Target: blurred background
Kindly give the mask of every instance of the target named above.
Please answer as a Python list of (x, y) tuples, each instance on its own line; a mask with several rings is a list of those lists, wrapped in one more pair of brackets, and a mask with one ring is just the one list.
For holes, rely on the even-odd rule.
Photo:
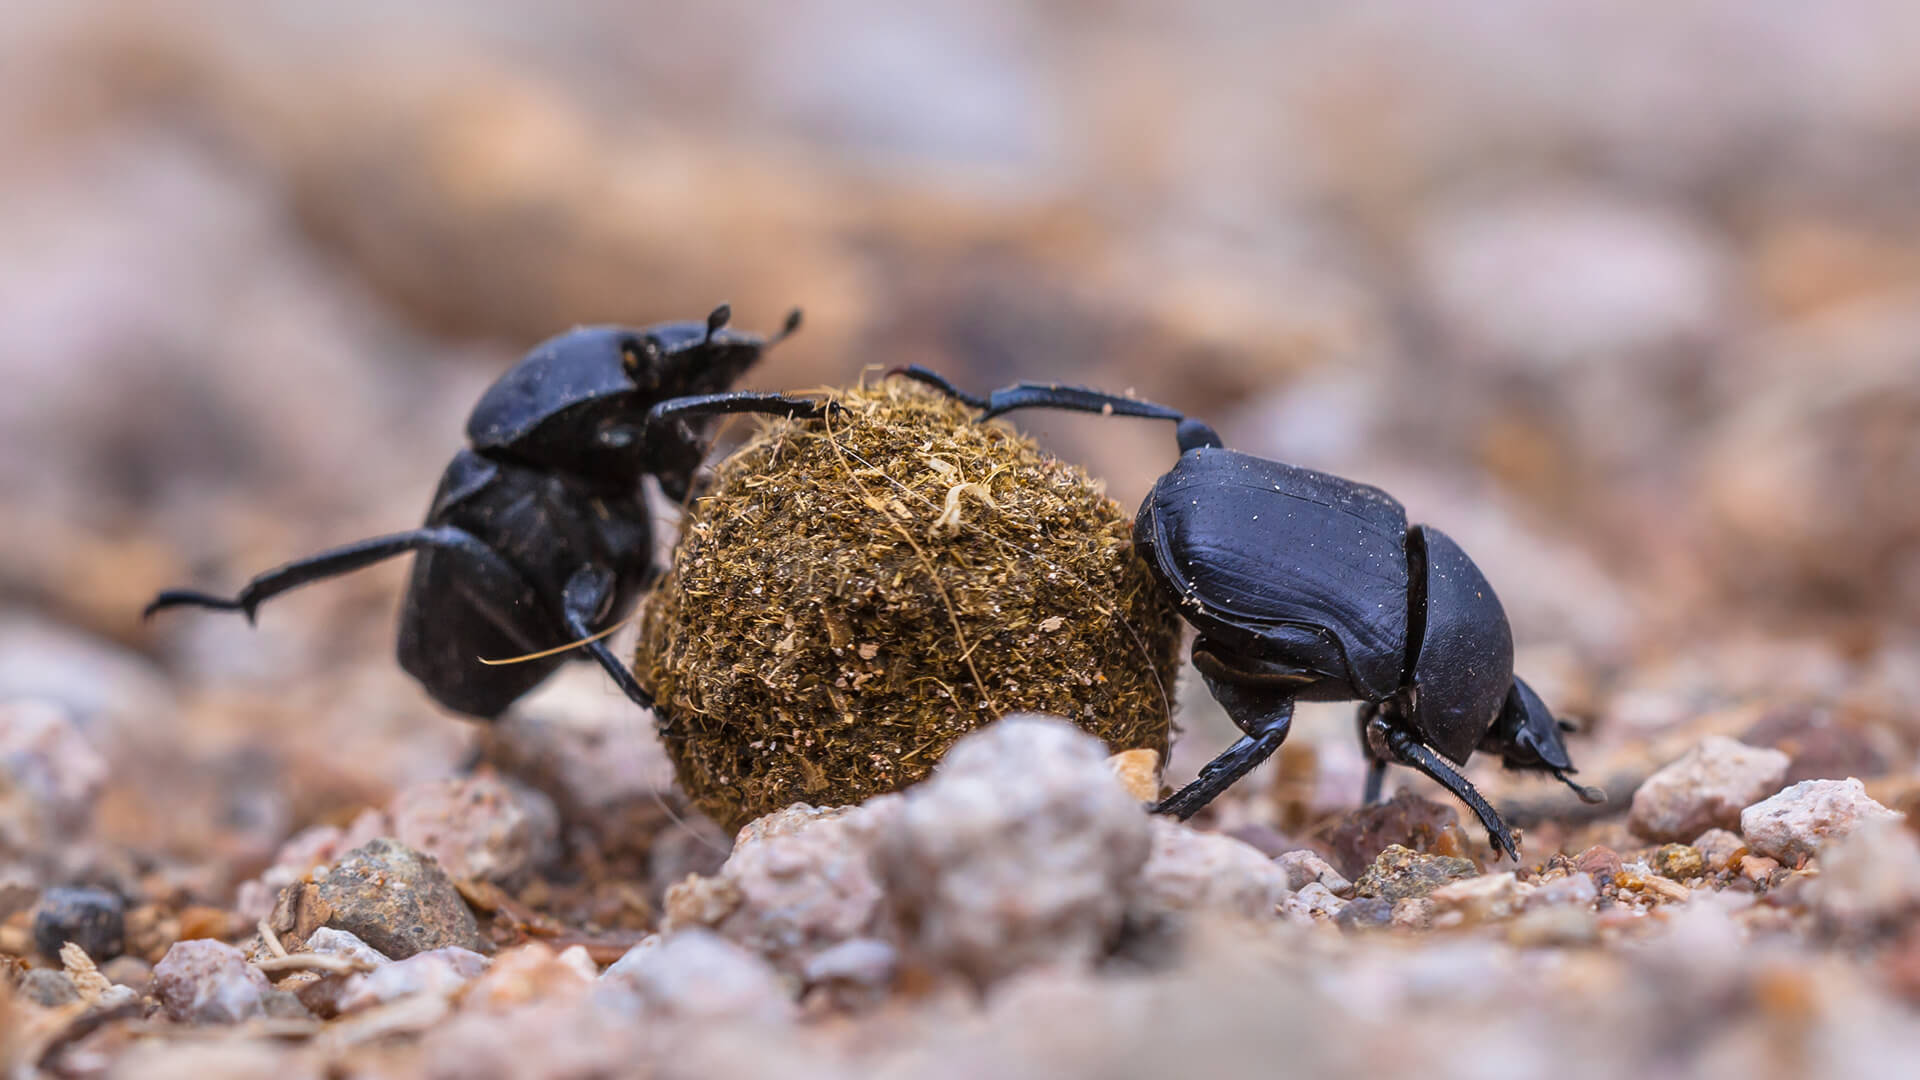
[[(439, 714), (390, 659), (405, 561), (276, 600), (254, 630), (237, 618), (185, 612), (143, 625), (139, 607), (165, 585), (231, 590), (254, 572), (331, 544), (416, 525), (479, 392), (536, 341), (579, 323), (694, 318), (729, 300), (741, 328), (769, 330), (796, 304), (808, 323), (750, 378), (761, 389), (846, 384), (874, 365), (925, 362), (980, 390), (1028, 377), (1129, 388), (1215, 422), (1232, 446), (1381, 484), (1472, 552), (1513, 615), (1523, 674), (1587, 729), (1574, 746), (1590, 780), (1667, 759), (1705, 726), (1793, 750), (1796, 777), (1911, 772), (1920, 726), (1920, 134), (1920, 8), (1904, 0), (1587, 0), (1291, 3), (703, 3), (201, 2), (157, 6), (16, 0), (0, 49), (0, 695), (56, 702), (113, 767), (97, 823), (106, 836), (188, 856), (216, 847), (243, 874), (297, 826), (339, 815), (460, 760), (474, 731)], [(1019, 424), (1099, 476), (1130, 509), (1175, 453), (1164, 426), (1030, 413)], [(1322, 754), (1315, 798), (1350, 808), (1360, 776), (1344, 709), (1307, 721), (1289, 753)], [(1223, 737), (1204, 695), (1190, 692), (1184, 771)], [(586, 668), (561, 692), (586, 709), (626, 704)]]

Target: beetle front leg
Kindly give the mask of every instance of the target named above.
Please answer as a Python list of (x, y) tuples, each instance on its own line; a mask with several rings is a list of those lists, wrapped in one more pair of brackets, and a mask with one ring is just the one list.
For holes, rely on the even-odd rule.
[(1379, 711), (1378, 704), (1367, 702), (1360, 705), (1357, 711), (1357, 725), (1360, 743), (1368, 764), (1362, 802), (1363, 807), (1380, 803), (1388, 761), (1375, 753), (1368, 740), (1367, 734), (1370, 724)]
[(1195, 780), (1156, 806), (1154, 812), (1187, 819), (1276, 752), (1286, 738), (1290, 728), (1294, 705), (1293, 695), (1268, 688), (1247, 687), (1208, 678), (1209, 688), (1245, 735), (1203, 767)]
[(562, 608), (568, 632), (577, 640), (589, 639), (582, 646), (634, 703), (646, 710), (656, 709), (655, 700), (637, 681), (632, 674), (591, 626), (591, 622), (600, 615), (614, 584), (614, 573), (601, 567), (587, 566), (575, 572), (564, 587)]
[(1415, 768), (1443, 786), (1468, 806), (1482, 822), (1494, 847), (1517, 862), (1519, 858), (1518, 842), (1500, 816), (1471, 783), (1436, 753), (1417, 740), (1403, 727), (1376, 713), (1369, 723), (1367, 731), (1369, 742), (1388, 753), (1399, 763)]

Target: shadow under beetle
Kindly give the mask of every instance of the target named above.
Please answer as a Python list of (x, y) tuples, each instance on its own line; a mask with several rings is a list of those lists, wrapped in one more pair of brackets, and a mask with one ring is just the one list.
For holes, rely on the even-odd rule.
[[(468, 442), (444, 471), (423, 526), (330, 549), (260, 574), (231, 599), (188, 590), (163, 591), (144, 612), (184, 605), (243, 612), (251, 622), (260, 603), (287, 590), (414, 551), (416, 558), (400, 616), (399, 664), (448, 710), (492, 719), (570, 658), (563, 652), (510, 665), (484, 666), (478, 658), (529, 654), (585, 639), (623, 619), (654, 577), (652, 523), (640, 480), (652, 474), (668, 498), (684, 501), (710, 442), (708, 417), (744, 411), (817, 419), (831, 406), (782, 394), (726, 391), (763, 353), (799, 326), (797, 309), (773, 339), (727, 329), (731, 309), (722, 304), (703, 322), (669, 322), (641, 328), (599, 326), (576, 329), (538, 345), (485, 391), (467, 421)], [(650, 709), (654, 702), (602, 639), (581, 645), (635, 703)]]
[(1020, 408), (1038, 407), (1173, 420), (1181, 456), (1144, 499), (1134, 523), (1134, 542), (1162, 587), (1178, 597), (1181, 614), (1199, 632), (1191, 650), (1194, 665), (1243, 736), (1204, 767), (1194, 781), (1155, 807), (1185, 820), (1276, 751), (1288, 734), (1296, 700), (1359, 701), (1359, 737), (1369, 763), (1365, 802), (1377, 802), (1388, 763), (1414, 767), (1448, 789), (1476, 812), (1496, 847), (1518, 860), (1516, 839), (1491, 805), (1456, 769), (1476, 750), (1500, 754), (1506, 767), (1548, 772), (1594, 803), (1605, 795), (1575, 783), (1560, 724), (1533, 690), (1513, 673), (1513, 642), (1505, 611), (1479, 569), (1451, 539), (1434, 527), (1408, 524), (1403, 506), (1376, 487), (1226, 449), (1211, 427), (1164, 406), (1080, 387), (1023, 383), (981, 397), (962, 392), (937, 373), (915, 366), (896, 370), (978, 409), (983, 421)]

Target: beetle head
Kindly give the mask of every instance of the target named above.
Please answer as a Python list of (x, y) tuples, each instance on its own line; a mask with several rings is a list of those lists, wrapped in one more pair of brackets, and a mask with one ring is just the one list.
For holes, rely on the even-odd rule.
[(1548, 772), (1572, 788), (1583, 800), (1591, 803), (1605, 801), (1604, 793), (1597, 789), (1577, 784), (1566, 775), (1575, 771), (1562, 736), (1571, 726), (1557, 721), (1540, 698), (1525, 681), (1515, 676), (1494, 726), (1483, 741), (1482, 749), (1500, 754), (1505, 768)]
[(763, 350), (798, 327), (799, 311), (792, 312), (783, 331), (772, 340), (728, 329), (729, 307), (721, 305), (703, 322), (668, 322), (641, 328), (598, 326), (578, 328), (539, 344), (485, 392), (469, 417), (468, 438), (476, 450), (498, 452), (526, 462), (618, 482), (635, 479), (648, 465), (640, 430), (647, 410), (660, 400), (725, 391), (758, 360)]

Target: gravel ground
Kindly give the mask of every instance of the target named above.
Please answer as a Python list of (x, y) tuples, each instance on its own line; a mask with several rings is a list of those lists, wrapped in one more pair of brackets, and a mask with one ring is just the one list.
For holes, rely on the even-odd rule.
[[(155, 9), (27, 1), (0, 40), (0, 734), (0, 1070), (67, 1077), (1387, 1075), (1881, 1075), (1920, 1055), (1920, 258), (1920, 209), (1911, 197), (1920, 16), (1903, 0), (1818, 5), (1397, 2), (1336, 8), (1227, 1), (1167, 11), (987, 1), (932, 12), (860, 0), (683, 12), (668, 4), (328, 6), (323, 12), (210, 0)], [(1465, 809), (1411, 773), (1368, 809), (1349, 706), (1305, 705), (1281, 754), (1188, 825), (1150, 817), (1154, 767), (1044, 717), (1009, 716), (960, 741), (924, 784), (851, 807), (791, 806), (730, 833), (692, 811), (650, 722), (589, 665), (574, 665), (487, 727), (442, 715), (392, 661), (399, 564), (275, 599), (255, 626), (217, 613), (138, 614), (161, 587), (230, 588), (289, 557), (415, 524), (481, 390), (532, 343), (579, 323), (697, 318), (725, 299), (743, 328), (770, 329), (797, 303), (808, 322), (746, 381), (765, 390), (852, 384), (869, 367), (924, 362), (979, 390), (1027, 377), (1131, 388), (1214, 422), (1231, 446), (1382, 485), (1473, 553), (1513, 617), (1520, 673), (1578, 728), (1569, 749), (1604, 806), (1476, 759), (1468, 774), (1523, 834), (1520, 862), (1497, 861)], [(1153, 424), (1030, 413), (1019, 424), (1134, 506), (1172, 451)], [(1189, 672), (1162, 781), (1184, 783), (1232, 732)]]

